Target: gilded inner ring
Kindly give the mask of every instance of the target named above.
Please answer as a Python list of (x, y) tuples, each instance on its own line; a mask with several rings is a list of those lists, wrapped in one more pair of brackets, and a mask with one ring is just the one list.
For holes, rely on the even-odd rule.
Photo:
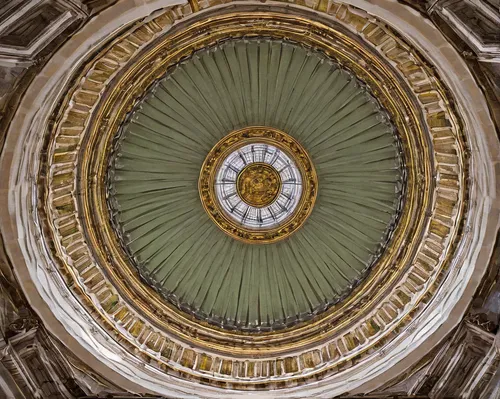
[(249, 205), (254, 207), (261, 208), (271, 204), (275, 201), (280, 192), (282, 184), (280, 176), (278, 172), (274, 167), (262, 162), (257, 162), (248, 165), (238, 174), (236, 187), (240, 198)]
[[(269, 243), (281, 240), (288, 237), (301, 227), (312, 212), (318, 191), (318, 182), (316, 172), (307, 152), (293, 137), (277, 129), (261, 126), (250, 126), (231, 133), (222, 138), (212, 149), (207, 156), (201, 169), (198, 186), (201, 202), (206, 212), (220, 229), (233, 238), (249, 243)], [(273, 223), (258, 223), (259, 216), (254, 217), (254, 222), (247, 222), (245, 210), (240, 210), (239, 218), (230, 213), (228, 205), (221, 201), (220, 182), (220, 171), (230, 156), (243, 148), (253, 145), (266, 145), (274, 148), (283, 154), (284, 159), (283, 164), (290, 164), (297, 175), (297, 190), (293, 199), (285, 204), (277, 204), (283, 209)], [(258, 166), (249, 169), (243, 168), (239, 170), (236, 180), (236, 190), (242, 199), (246, 198), (246, 203), (251, 207), (255, 207), (258, 212), (266, 207), (273, 207), (280, 199), (288, 182), (283, 181), (279, 171), (269, 165), (270, 169), (263, 169), (258, 172)], [(262, 193), (263, 186), (256, 190), (258, 184), (252, 183), (254, 177), (259, 181), (258, 175), (270, 178), (267, 191)], [(252, 162), (250, 166), (256, 164)]]

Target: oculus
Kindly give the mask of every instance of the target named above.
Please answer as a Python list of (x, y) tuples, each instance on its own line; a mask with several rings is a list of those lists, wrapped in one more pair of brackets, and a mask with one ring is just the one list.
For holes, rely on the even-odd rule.
[(290, 136), (278, 130), (264, 127), (249, 127), (232, 133), (220, 140), (210, 152), (201, 169), (199, 184), (201, 200), (207, 213), (222, 230), (235, 238), (252, 243), (270, 243), (287, 237), (303, 224), (313, 209), (318, 186), (316, 174), (310, 158), (300, 144)]
[(215, 183), (217, 199), (228, 215), (245, 226), (254, 226), (260, 228), (276, 225), (294, 211), (302, 191), (302, 181), (300, 172), (294, 162), (282, 151), (270, 144), (257, 143), (244, 146), (231, 153), (224, 161), (217, 174)]

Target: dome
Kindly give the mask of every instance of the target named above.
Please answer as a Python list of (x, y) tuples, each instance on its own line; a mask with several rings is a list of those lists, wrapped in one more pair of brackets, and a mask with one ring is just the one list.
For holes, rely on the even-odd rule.
[[(310, 318), (348, 294), (383, 251), (394, 227), (402, 203), (403, 169), (396, 130), (387, 115), (363, 83), (320, 53), (285, 41), (245, 39), (228, 41), (195, 53), (169, 69), (166, 75), (159, 79), (130, 114), (127, 123), (119, 132), (108, 172), (108, 202), (123, 246), (145, 280), (181, 309), (187, 309), (198, 317), (226, 328), (269, 330), (284, 327)], [(267, 164), (271, 170), (279, 171), (282, 188), (280, 195), (266, 207), (251, 207), (237, 194), (236, 181), (244, 173), (243, 166)], [(248, 229), (252, 242), (237, 242), (242, 238), (221, 228), (218, 217), (210, 218), (205, 211), (212, 212), (198, 186), (203, 163), (216, 161), (219, 156), (222, 163), (211, 183), (216, 191), (213, 200), (237, 225)], [(258, 245), (253, 233), (268, 230), (272, 220), (279, 229), (293, 221), (296, 207), (308, 190), (318, 191), (304, 200), (312, 213), (297, 231), (276, 233), (282, 241)], [(309, 157), (317, 175), (311, 187), (302, 187), (299, 164), (303, 157)], [(284, 132), (276, 136), (245, 131), (255, 126), (264, 126)], [(295, 153), (287, 140), (296, 140), (292, 146), (304, 146), (303, 154)], [(232, 143), (228, 150), (220, 140)]]
[[(463, 11), (456, 3), (435, 3), (420, 14), (402, 2), (268, 1), (197, 1), (174, 5), (171, 0), (117, 1), (97, 10), (96, 0), (77, 2), (49, 0), (24, 7), (0, 6), (0, 42), (0, 58), (14, 51), (17, 36), (26, 47), (12, 65), (32, 71), (21, 76), (27, 92), (12, 90), (19, 102), (1, 112), (0, 129), (8, 129), (0, 163), (2, 174), (0, 233), (5, 246), (5, 268), (0, 261), (0, 291), (5, 298), (0, 325), (6, 343), (3, 364), (16, 385), (0, 375), (0, 392), (35, 391), (32, 396), (72, 398), (131, 395), (184, 398), (303, 397), (324, 398), (366, 395), (480, 398), (494, 391), (498, 360), (495, 300), (499, 216), (497, 167), (500, 148), (495, 132), (487, 75), (474, 75), (487, 64), (470, 64), (429, 18), (439, 14), (451, 24), (466, 20), (449, 17)], [(67, 39), (45, 48), (39, 62), (26, 61), (47, 36), (58, 33)], [(39, 41), (28, 41), (32, 23), (54, 18)], [(483, 55), (497, 51), (485, 42), (473, 50)], [(22, 302), (19, 318), (2, 327)], [(492, 28), (487, 23), (474, 35)]]

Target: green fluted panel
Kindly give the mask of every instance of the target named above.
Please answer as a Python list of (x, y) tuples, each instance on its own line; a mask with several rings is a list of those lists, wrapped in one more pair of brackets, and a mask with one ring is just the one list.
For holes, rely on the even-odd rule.
[[(200, 53), (178, 66), (160, 81), (136, 111), (117, 145), (114, 169), (110, 175), (111, 203), (126, 246), (144, 276), (170, 300), (202, 317), (229, 327), (252, 328), (277, 328), (301, 320), (339, 300), (348, 293), (379, 254), (400, 201), (401, 177), (397, 146), (391, 127), (383, 122), (383, 114), (357, 80), (318, 54), (292, 44), (275, 41), (230, 41)], [(315, 209), (303, 227), (287, 240), (268, 245), (251, 245), (236, 241), (219, 230), (205, 213), (200, 203), (197, 185), (200, 168), (206, 156), (215, 143), (231, 131), (250, 125), (265, 125), (283, 130), (300, 141), (312, 157), (319, 179), (319, 192)]]

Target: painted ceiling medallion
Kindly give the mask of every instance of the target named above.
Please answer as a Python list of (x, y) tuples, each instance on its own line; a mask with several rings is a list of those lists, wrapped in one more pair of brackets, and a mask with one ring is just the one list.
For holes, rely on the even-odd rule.
[(285, 238), (301, 227), (313, 209), (318, 189), (317, 177), (312, 163), (306, 152), (298, 142), (290, 136), (276, 129), (261, 127), (249, 127), (234, 132), (220, 140), (209, 153), (201, 169), (199, 183), (200, 197), (205, 210), (215, 223), (225, 232), (235, 238), (252, 243), (271, 243)]
[[(267, 207), (274, 203), (277, 197), (282, 191), (282, 183), (280, 174), (273, 165), (265, 162), (253, 162), (240, 170), (235, 181), (229, 182), (236, 184), (236, 192), (244, 203), (252, 207), (259, 208)], [(258, 220), (259, 224), (263, 222), (263, 218), (260, 213)], [(225, 181), (218, 180), (217, 183), (225, 185)], [(300, 185), (300, 181), (294, 180), (293, 184)], [(264, 153), (264, 158), (267, 153)]]

